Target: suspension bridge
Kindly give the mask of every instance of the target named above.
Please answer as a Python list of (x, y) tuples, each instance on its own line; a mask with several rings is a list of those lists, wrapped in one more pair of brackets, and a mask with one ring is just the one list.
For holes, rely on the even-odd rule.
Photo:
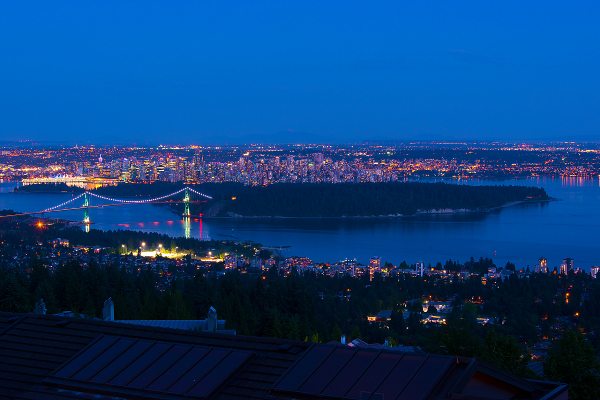
[[(190, 217), (190, 204), (205, 202), (208, 199), (212, 199), (212, 197), (197, 191), (189, 187), (185, 187), (181, 189), (169, 194), (154, 198), (135, 200), (112, 198), (88, 191), (80, 194), (67, 201), (52, 207), (36, 212), (31, 212), (0, 216), (3, 218), (30, 215), (40, 215), (43, 219), (46, 213), (53, 213), (76, 210), (83, 210), (84, 214), (81, 222), (86, 225), (91, 224), (90, 213), (90, 209), (108, 207), (139, 204), (156, 204), (160, 203), (177, 204), (184, 204), (183, 218)], [(103, 204), (91, 204), (94, 198)], [(183, 198), (180, 200), (173, 200), (178, 196)]]

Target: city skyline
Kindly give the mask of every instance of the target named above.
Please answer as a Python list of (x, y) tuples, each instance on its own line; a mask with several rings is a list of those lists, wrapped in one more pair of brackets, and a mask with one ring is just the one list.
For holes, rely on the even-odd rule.
[(394, 182), (414, 178), (497, 178), (539, 176), (592, 177), (599, 175), (600, 146), (593, 144), (563, 142), (530, 144), (490, 143), (448, 143), (417, 142), (405, 143), (346, 145), (298, 145), (186, 146), (128, 147), (124, 146), (26, 147), (4, 146), (0, 158), (0, 178), (23, 179), (23, 184), (59, 182), (81, 186), (114, 185), (120, 182), (147, 182), (160, 181), (198, 183), (213, 183), (236, 182), (253, 186), (277, 183), (335, 183)]

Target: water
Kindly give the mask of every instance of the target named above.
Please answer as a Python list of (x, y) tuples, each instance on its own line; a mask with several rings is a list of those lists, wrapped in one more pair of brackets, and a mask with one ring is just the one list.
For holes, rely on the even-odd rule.
[[(444, 262), (449, 259), (465, 261), (471, 257), (491, 257), (498, 266), (504, 266), (509, 260), (521, 268), (533, 268), (539, 257), (546, 257), (550, 268), (560, 265), (563, 258), (569, 257), (575, 259), (575, 266), (588, 270), (591, 265), (600, 265), (600, 184), (597, 178), (531, 178), (505, 181), (474, 180), (459, 183), (474, 184), (518, 184), (544, 187), (549, 195), (563, 200), (549, 203), (522, 204), (489, 213), (422, 216), (406, 219), (193, 219), (187, 225), (180, 217), (165, 207), (156, 205), (129, 205), (89, 210), (93, 228), (105, 230), (130, 229), (165, 233), (171, 236), (184, 236), (187, 230), (190, 236), (201, 238), (251, 240), (269, 246), (292, 246), (281, 252), (283, 256), (299, 255), (308, 257), (317, 262), (334, 262), (347, 258), (354, 258), (366, 264), (371, 256), (377, 256), (396, 265), (404, 260), (410, 264), (421, 260), (428, 263)], [(0, 182), (0, 208), (10, 208), (23, 212), (38, 211), (58, 204), (74, 197), (69, 194), (14, 194), (9, 192), (16, 184), (9, 182)], [(83, 210), (48, 215), (74, 220), (82, 220)]]

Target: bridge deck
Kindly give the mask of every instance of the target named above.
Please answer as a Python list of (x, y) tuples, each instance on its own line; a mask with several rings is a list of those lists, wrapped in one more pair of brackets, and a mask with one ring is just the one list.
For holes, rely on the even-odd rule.
[[(0, 216), (0, 218), (4, 218), (21, 216), (30, 215), (43, 214), (47, 213), (60, 212), (76, 210), (80, 210), (92, 208), (99, 208), (117, 206), (131, 205), (144, 204), (176, 204), (185, 203), (184, 201), (154, 201), (156, 202), (123, 203), (119, 203), (103, 205), (84, 206), (53, 210), (23, 213), (14, 214), (8, 215), (4, 215)], [(207, 201), (190, 201), (186, 203), (202, 203)]]

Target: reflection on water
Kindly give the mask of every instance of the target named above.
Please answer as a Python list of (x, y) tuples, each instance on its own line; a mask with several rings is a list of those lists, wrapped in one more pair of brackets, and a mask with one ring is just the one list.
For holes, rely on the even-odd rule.
[[(355, 258), (366, 264), (371, 256), (380, 256), (385, 260), (397, 264), (404, 260), (411, 264), (421, 259), (427, 264), (450, 259), (464, 261), (471, 257), (492, 257), (498, 266), (504, 266), (508, 260), (520, 267), (533, 267), (539, 256), (547, 257), (550, 268), (559, 265), (566, 256), (575, 259), (576, 266), (588, 269), (592, 265), (600, 265), (600, 253), (597, 241), (600, 236), (600, 186), (598, 179), (570, 177), (557, 178), (535, 177), (526, 179), (495, 181), (478, 179), (462, 180), (457, 183), (470, 185), (495, 184), (529, 185), (544, 187), (549, 195), (562, 201), (539, 203), (525, 203), (487, 213), (468, 213), (424, 215), (400, 219), (377, 218), (301, 219), (264, 218), (260, 219), (215, 219), (183, 218), (163, 206), (147, 204), (89, 209), (92, 228), (105, 230), (130, 229), (203, 239), (231, 240), (249, 240), (276, 247), (290, 245), (291, 249), (282, 251), (282, 256), (305, 255), (317, 262), (333, 262), (347, 258)], [(72, 198), (72, 194), (11, 194), (14, 183), (0, 182), (0, 208), (10, 208), (24, 212), (38, 211), (54, 206)], [(83, 209), (46, 215), (80, 221), (84, 217)]]
[(190, 218), (191, 217), (188, 216), (184, 217), (184, 229), (185, 233), (184, 234), (185, 238), (190, 238), (191, 227)]
[(16, 187), (20, 185), (16, 182), (9, 180), (4, 179), (0, 179), (0, 193), (8, 193), (13, 191), (15, 187)]

